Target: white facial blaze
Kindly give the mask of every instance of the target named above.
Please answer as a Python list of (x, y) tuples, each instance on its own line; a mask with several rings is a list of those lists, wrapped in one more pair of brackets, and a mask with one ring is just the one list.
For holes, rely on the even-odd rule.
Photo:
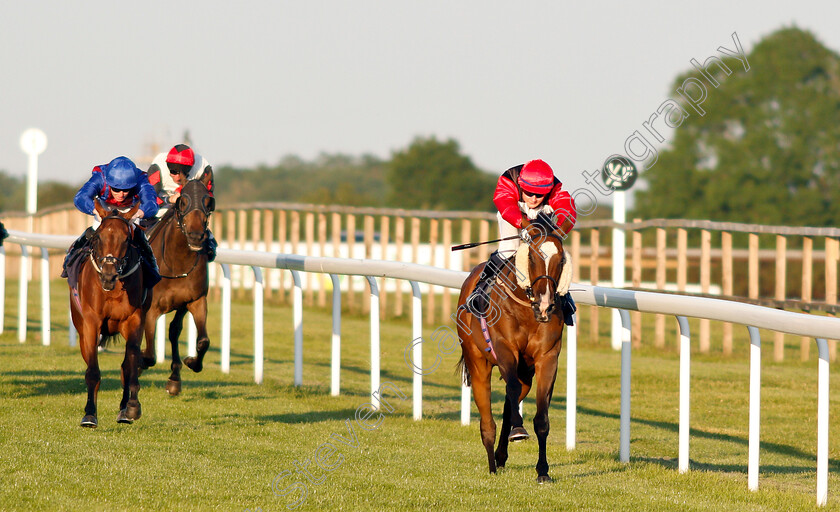
[[(531, 277), (528, 268), (528, 259), (530, 247), (528, 244), (521, 244), (517, 250), (515, 257), (515, 263), (517, 270), (517, 283), (523, 290), (531, 285)], [(546, 269), (549, 259), (558, 253), (556, 245), (551, 242), (545, 242), (538, 249), (545, 255)], [(543, 302), (547, 301), (547, 305), (551, 303), (552, 297), (539, 297), (540, 306), (544, 313)], [(566, 268), (564, 268), (562, 274), (566, 274)], [(567, 256), (564, 250), (564, 258)], [(568, 291), (568, 283), (565, 290)], [(561, 275), (561, 283), (563, 276)]]

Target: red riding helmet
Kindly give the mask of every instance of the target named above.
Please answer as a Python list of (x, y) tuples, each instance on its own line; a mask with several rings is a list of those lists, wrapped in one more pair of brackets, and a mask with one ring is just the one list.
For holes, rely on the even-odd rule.
[(195, 161), (194, 151), (189, 146), (182, 144), (178, 144), (171, 149), (167, 155), (166, 162), (169, 163), (185, 165), (190, 167), (194, 165)]
[(519, 174), (518, 181), (519, 186), (525, 191), (536, 194), (548, 194), (552, 189), (554, 182), (554, 174), (552, 169), (547, 163), (542, 160), (537, 159), (528, 162), (522, 168)]

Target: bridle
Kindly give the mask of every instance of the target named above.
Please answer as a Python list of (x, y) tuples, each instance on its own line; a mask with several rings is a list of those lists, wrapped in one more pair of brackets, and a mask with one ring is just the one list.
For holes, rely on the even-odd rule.
[[(208, 194), (204, 194), (200, 199), (196, 201), (197, 205), (192, 205), (194, 198), (191, 194), (185, 195), (182, 194), (177, 200), (174, 207), (176, 220), (178, 227), (192, 250), (186, 230), (184, 222), (185, 217), (191, 212), (197, 210), (201, 211), (205, 215), (204, 222), (204, 228), (205, 236), (208, 229), (209, 221), (209, 217), (215, 209), (215, 199)], [(195, 255), (191, 268), (186, 272), (175, 275), (167, 275), (161, 274), (161, 277), (171, 279), (186, 278), (198, 266), (200, 248), (194, 251)], [(161, 248), (161, 258), (166, 264), (166, 236), (164, 235)], [(209, 204), (205, 204), (205, 199), (209, 197)]]
[(122, 258), (118, 258), (112, 255), (100, 256), (96, 256), (101, 240), (99, 232), (107, 219), (118, 219), (126, 225), (127, 231), (127, 241), (129, 249), (133, 247), (130, 237), (132, 228), (131, 221), (121, 216), (114, 215), (105, 217), (100, 225), (91, 241), (90, 259), (95, 270), (101, 279), (104, 277), (102, 267), (108, 264), (113, 265), (116, 271), (116, 279), (122, 279), (128, 276), (134, 272), (139, 268), (140, 262), (139, 258), (127, 271), (126, 268), (130, 262), (130, 252), (126, 249), (126, 254)]

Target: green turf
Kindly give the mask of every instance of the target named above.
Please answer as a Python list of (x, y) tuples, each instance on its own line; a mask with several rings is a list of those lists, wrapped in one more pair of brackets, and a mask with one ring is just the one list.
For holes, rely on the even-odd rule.
[[(342, 395), (330, 397), (330, 313), (309, 308), (304, 313), (304, 386), (294, 388), (291, 309), (267, 303), (265, 313), (266, 359), (264, 384), (253, 384), (251, 302), (235, 302), (230, 375), (219, 372), (219, 305), (211, 305), (211, 349), (201, 375), (185, 370), (183, 395), (169, 398), (164, 389), (169, 361), (141, 375), (143, 417), (132, 425), (118, 425), (120, 346), (102, 355), (103, 382), (99, 400), (99, 429), (79, 428), (85, 402), (84, 365), (77, 348), (68, 347), (63, 282), (55, 281), (51, 347), (40, 346), (38, 320), (30, 320), (27, 343), (17, 343), (15, 289), (7, 289), (6, 332), (0, 336), (0, 496), (1, 510), (283, 510), (304, 496), (290, 487), (305, 480), (294, 468), (308, 463), (314, 483), (297, 484), (308, 493), (296, 510), (810, 510), (815, 508), (816, 462), (816, 362), (772, 362), (772, 350), (765, 351), (763, 364), (761, 473), (758, 493), (747, 490), (748, 362), (743, 338), (736, 339), (735, 356), (695, 355), (692, 367), (691, 472), (677, 473), (679, 356), (673, 350), (637, 349), (633, 355), (631, 463), (618, 462), (619, 414), (619, 354), (600, 344), (582, 343), (579, 349), (579, 380), (577, 449), (565, 450), (565, 349), (561, 356), (547, 449), (553, 484), (535, 484), (536, 441), (512, 445), (507, 467), (497, 475), (488, 475), (474, 405), (471, 426), (460, 426), (460, 383), (453, 370), (458, 354), (443, 354), (440, 368), (425, 378), (423, 421), (411, 420), (411, 374), (403, 358), (412, 335), (408, 320), (382, 323), (382, 378), (409, 396), (409, 400), (390, 399), (394, 412), (384, 412), (378, 428), (364, 431), (354, 417), (357, 409), (369, 401), (369, 319), (345, 314), (342, 325)], [(837, 453), (831, 451), (828, 510), (840, 510)], [(498, 424), (502, 404), (501, 383), (494, 379), (494, 407)], [(526, 427), (532, 432), (534, 402), (525, 401)], [(435, 343), (426, 343), (424, 361), (431, 362), (437, 352)], [(37, 288), (32, 288), (30, 309), (37, 317)], [(323, 465), (335, 466), (329, 472), (316, 466), (319, 447)], [(834, 446), (840, 430), (833, 421), (831, 438)], [(831, 402), (832, 419), (838, 414), (836, 399)], [(836, 372), (832, 371), (832, 391), (838, 387)], [(601, 314), (605, 327), (610, 315)]]

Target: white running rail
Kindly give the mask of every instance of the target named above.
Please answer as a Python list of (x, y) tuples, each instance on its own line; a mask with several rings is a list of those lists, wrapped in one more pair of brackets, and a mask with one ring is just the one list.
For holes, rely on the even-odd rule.
[[(819, 352), (818, 375), (818, 423), (816, 500), (819, 507), (827, 502), (829, 403), (829, 357), (827, 339), (840, 339), (840, 319), (782, 311), (770, 308), (724, 300), (573, 284), (572, 295), (577, 303), (618, 309), (622, 322), (620, 436), (619, 456), (621, 461), (630, 462), (630, 388), (631, 378), (630, 310), (676, 316), (680, 327), (679, 472), (689, 471), (690, 339), (687, 318), (694, 317), (745, 325), (750, 333), (750, 371), (748, 488), (758, 490), (760, 428), (761, 348), (758, 328), (815, 338)], [(413, 362), (421, 365), (422, 343), (418, 343), (422, 312), (418, 282), (459, 289), (468, 273), (415, 264), (388, 261), (304, 256), (253, 251), (219, 249), (216, 261), (221, 265), (225, 278), (222, 296), (222, 369), (229, 372), (230, 330), (230, 265), (250, 266), (253, 270), (258, 287), (255, 291), (254, 376), (256, 383), (262, 382), (263, 333), (262, 328), (262, 268), (290, 269), (294, 279), (293, 305), (295, 328), (294, 385), (302, 385), (303, 352), (301, 283), (299, 272), (329, 273), (333, 283), (333, 308), (332, 395), (339, 394), (340, 342), (340, 291), (337, 275), (365, 276), (371, 284), (373, 305), (378, 299), (378, 291), (372, 278), (379, 277), (408, 280), (413, 290), (412, 310)], [(47, 268), (48, 256), (46, 248), (66, 249), (76, 237), (10, 232), (5, 242), (20, 245), (22, 249), (19, 306), (18, 338), (23, 343), (26, 338), (28, 247), (41, 247), (42, 270)], [(569, 328), (567, 338), (567, 449), (574, 449), (576, 417), (576, 329)], [(371, 389), (373, 394), (379, 387), (379, 330), (378, 307), (371, 307)], [(41, 279), (42, 344), (49, 345), (49, 279)], [(415, 370), (413, 382), (413, 418), (422, 419), (422, 375)], [(469, 388), (462, 387), (462, 424), (468, 424), (470, 419)], [(5, 265), (0, 265), (0, 291), (5, 290)], [(5, 263), (5, 251), (0, 247), (0, 263)], [(4, 301), (0, 298), (0, 320), (3, 316)], [(71, 345), (76, 337), (71, 324)]]

